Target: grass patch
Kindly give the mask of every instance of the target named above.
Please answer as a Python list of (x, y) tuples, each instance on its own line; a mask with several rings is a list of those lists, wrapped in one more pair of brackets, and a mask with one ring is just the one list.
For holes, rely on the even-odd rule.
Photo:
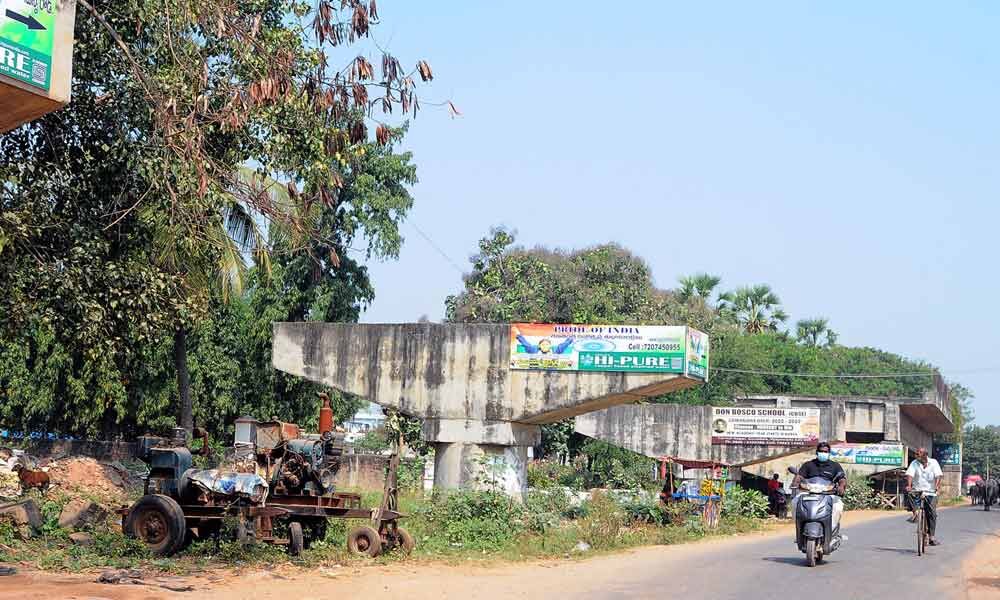
[[(408, 516), (400, 522), (414, 537), (418, 545), (409, 560), (457, 562), (476, 561), (512, 561), (545, 558), (589, 556), (637, 546), (687, 543), (708, 537), (732, 535), (765, 527), (762, 520), (737, 514), (724, 514), (718, 530), (704, 531), (700, 517), (693, 514), (691, 505), (664, 507), (652, 500), (622, 499), (597, 491), (588, 502), (576, 503), (560, 487), (530, 492), (525, 502), (516, 501), (501, 493), (491, 491), (442, 493), (429, 496), (408, 493), (400, 498), (400, 511)], [(236, 543), (232, 523), (224, 525), (222, 541), (195, 541), (173, 558), (153, 558), (141, 543), (123, 536), (108, 522), (90, 530), (94, 543), (88, 546), (73, 545), (68, 532), (58, 527), (58, 516), (66, 497), (43, 498), (40, 506), (45, 520), (41, 533), (29, 539), (8, 523), (0, 522), (0, 562), (26, 561), (46, 570), (77, 571), (104, 568), (140, 568), (174, 574), (188, 574), (211, 568), (246, 568), (292, 564), (308, 568), (337, 564), (385, 564), (404, 558), (396, 551), (373, 560), (349, 555), (346, 549), (346, 536), (352, 527), (369, 524), (367, 520), (330, 520), (324, 540), (314, 540), (300, 557), (290, 558), (283, 547), (260, 543), (246, 548)], [(378, 492), (363, 493), (364, 506), (376, 506), (381, 498)]]

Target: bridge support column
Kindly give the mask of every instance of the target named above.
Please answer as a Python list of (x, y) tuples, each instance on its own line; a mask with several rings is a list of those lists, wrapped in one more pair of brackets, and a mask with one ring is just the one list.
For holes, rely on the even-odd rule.
[(435, 447), (434, 489), (494, 489), (522, 499), (527, 489), (527, 449), (540, 443), (540, 427), (505, 421), (489, 421), (454, 419), (425, 419), (423, 426), (423, 438)]

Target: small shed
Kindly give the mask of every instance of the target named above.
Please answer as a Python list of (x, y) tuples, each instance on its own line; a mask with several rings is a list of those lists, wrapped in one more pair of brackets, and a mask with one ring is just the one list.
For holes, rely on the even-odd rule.
[(872, 485), (881, 508), (894, 509), (900, 509), (904, 507), (904, 501), (906, 481), (906, 469), (900, 468), (891, 469), (872, 474), (868, 478)]

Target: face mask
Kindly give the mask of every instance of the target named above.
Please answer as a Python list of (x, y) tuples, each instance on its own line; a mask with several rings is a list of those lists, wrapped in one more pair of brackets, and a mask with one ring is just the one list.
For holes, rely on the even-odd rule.
[(819, 462), (826, 462), (828, 461), (830, 457), (830, 453), (828, 452), (817, 452), (817, 458)]

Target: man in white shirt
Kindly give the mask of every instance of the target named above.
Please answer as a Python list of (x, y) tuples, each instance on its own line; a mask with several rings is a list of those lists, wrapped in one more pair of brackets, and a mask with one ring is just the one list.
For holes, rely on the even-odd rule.
[[(913, 490), (923, 492), (924, 511), (930, 537), (929, 544), (933, 546), (939, 545), (935, 537), (937, 515), (936, 511), (937, 503), (937, 496), (943, 474), (939, 464), (935, 459), (929, 458), (926, 448), (918, 448), (917, 457), (909, 466), (906, 472), (907, 483), (906, 492)], [(916, 506), (914, 506), (914, 518), (916, 514)]]

